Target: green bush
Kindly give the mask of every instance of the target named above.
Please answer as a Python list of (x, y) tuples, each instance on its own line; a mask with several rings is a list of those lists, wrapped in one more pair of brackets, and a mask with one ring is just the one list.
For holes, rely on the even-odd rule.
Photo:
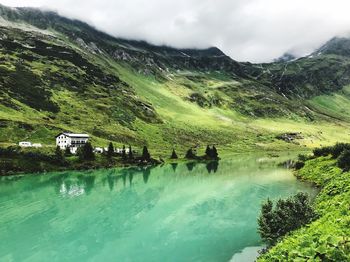
[(326, 156), (331, 155), (333, 156), (331, 157), (335, 159), (339, 157), (344, 150), (350, 150), (350, 144), (348, 143), (338, 143), (333, 146), (324, 147), (320, 148), (317, 148), (313, 150), (313, 153), (315, 157)]
[(303, 193), (299, 193), (294, 196), (286, 199), (286, 200), (281, 199), (277, 201), (276, 205), (274, 206), (271, 200), (268, 199), (267, 202), (262, 205), (261, 213), (258, 219), (258, 231), (261, 237), (266, 243), (270, 245), (275, 244), (278, 239), (290, 232), (301, 227), (306, 224), (310, 223), (315, 217), (315, 213), (310, 203), (310, 200), (307, 194)]
[(346, 149), (348, 150), (344, 150), (340, 155), (337, 161), (338, 167), (342, 168), (345, 171), (349, 171), (350, 169), (350, 150)]

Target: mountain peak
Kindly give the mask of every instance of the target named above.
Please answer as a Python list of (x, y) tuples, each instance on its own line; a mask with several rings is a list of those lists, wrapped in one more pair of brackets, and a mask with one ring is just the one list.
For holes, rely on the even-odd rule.
[(350, 56), (350, 39), (345, 37), (334, 37), (328, 41), (314, 52), (311, 54), (314, 55), (327, 54), (331, 54), (345, 56)]

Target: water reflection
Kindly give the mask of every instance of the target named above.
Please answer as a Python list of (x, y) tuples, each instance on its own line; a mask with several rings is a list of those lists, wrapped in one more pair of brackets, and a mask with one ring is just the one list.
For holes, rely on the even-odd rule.
[(146, 185), (147, 183), (151, 173), (151, 169), (152, 169), (151, 167), (148, 167), (144, 168), (142, 172), (143, 176), (143, 180)]
[(195, 162), (190, 162), (186, 163), (187, 170), (190, 172), (193, 171), (193, 170), (197, 163)]
[(172, 168), (175, 173), (178, 166), (178, 163), (171, 163)]
[(212, 162), (208, 162), (206, 165), (206, 168), (208, 172), (209, 173), (214, 172), (215, 174), (218, 170), (219, 165), (219, 161), (210, 161)]
[[(100, 180), (105, 187), (108, 187), (109, 191), (114, 191), (119, 180), (122, 180), (122, 184), (124, 188), (131, 188), (133, 185), (136, 177), (141, 176), (144, 184), (148, 184), (153, 169), (162, 170), (166, 170), (170, 167), (175, 174), (178, 169), (182, 170), (185, 168), (189, 172), (193, 172), (198, 164), (199, 167), (197, 171), (204, 175), (207, 173), (215, 173), (218, 171), (219, 161), (212, 161), (205, 164), (194, 162), (189, 162), (184, 164), (172, 163), (168, 166), (166, 165), (155, 167), (148, 166), (146, 167), (136, 167), (121, 169), (117, 169), (93, 171), (88, 171), (88, 173), (80, 172), (67, 172), (54, 175), (49, 178), (48, 184), (54, 185), (56, 194), (73, 197), (79, 196), (84, 194), (89, 195), (93, 189), (95, 185), (96, 178), (100, 176)], [(181, 174), (184, 173), (180, 171)]]

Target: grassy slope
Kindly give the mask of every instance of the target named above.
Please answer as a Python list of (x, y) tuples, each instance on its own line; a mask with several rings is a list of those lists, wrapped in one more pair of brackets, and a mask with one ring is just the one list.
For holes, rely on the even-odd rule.
[(321, 187), (321, 191), (316, 198), (315, 206), (316, 210), (320, 217), (308, 226), (294, 232), (285, 238), (265, 255), (261, 257), (258, 261), (350, 261), (350, 211), (349, 207), (350, 199), (350, 173), (341, 171), (336, 165), (336, 160), (329, 159), (328, 157), (323, 157), (307, 161), (305, 167), (300, 170), (297, 174), (300, 178), (314, 183)]
[[(6, 145), (25, 140), (42, 143), (50, 146), (54, 145), (54, 137), (60, 130), (69, 130), (75, 132), (87, 132), (92, 135), (94, 145), (105, 146), (110, 139), (120, 146), (125, 143), (138, 147), (147, 144), (160, 155), (167, 156), (172, 147), (176, 147), (182, 155), (187, 147), (198, 145), (204, 146), (209, 143), (217, 143), (222, 151), (230, 151), (237, 152), (259, 150), (279, 150), (307, 148), (322, 145), (331, 144), (337, 141), (348, 141), (348, 129), (350, 125), (341, 105), (332, 109), (332, 115), (316, 98), (310, 102), (320, 112), (326, 111), (332, 118), (316, 114), (316, 121), (312, 122), (288, 110), (278, 117), (252, 117), (244, 112), (262, 113), (258, 111), (263, 107), (266, 113), (285, 109), (279, 96), (253, 83), (245, 83), (234, 80), (224, 73), (216, 72), (207, 73), (192, 71), (183, 71), (171, 72), (162, 79), (138, 73), (127, 64), (113, 60), (109, 57), (92, 54), (64, 38), (56, 40), (51, 38), (44, 41), (59, 45), (64, 44), (101, 69), (106, 74), (115, 75), (126, 83), (129, 87), (108, 91), (103, 83), (86, 82), (86, 71), (66, 60), (48, 60), (32, 53), (30, 49), (20, 52), (0, 52), (1, 64), (7, 75), (16, 70), (15, 64), (23, 53), (36, 57), (35, 61), (25, 61), (25, 65), (38, 77), (43, 77), (48, 70), (51, 74), (60, 73), (62, 78), (70, 81), (56, 84), (50, 89), (52, 93), (51, 101), (60, 105), (60, 112), (54, 113), (37, 110), (12, 97), (10, 102), (17, 106), (11, 108), (0, 102), (0, 118), (1, 122), (0, 143)], [(135, 100), (149, 103), (153, 106), (160, 122), (147, 121), (134, 117), (143, 110), (135, 107)], [(187, 98), (193, 93), (199, 93), (209, 100), (216, 96), (220, 98), (221, 106), (201, 107)], [(302, 132), (305, 138), (295, 143), (288, 143), (275, 139), (275, 135), (287, 132)], [(71, 83), (83, 83), (79, 92), (74, 91)], [(295, 101), (294, 111), (303, 105)], [(14, 35), (22, 41), (22, 34)], [(48, 79), (44, 84), (49, 86)], [(287, 108), (293, 104), (289, 102)], [(87, 95), (80, 96), (81, 92)]]

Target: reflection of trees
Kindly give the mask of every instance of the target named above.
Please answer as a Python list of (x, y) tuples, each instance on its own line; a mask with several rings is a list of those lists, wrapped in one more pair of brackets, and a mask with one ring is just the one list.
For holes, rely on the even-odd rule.
[(133, 172), (129, 172), (128, 175), (129, 179), (129, 183), (130, 187), (132, 186), (133, 176)]
[(217, 172), (219, 164), (219, 161), (211, 161), (207, 163), (206, 166), (208, 173), (214, 172), (215, 173)]
[(109, 174), (107, 177), (107, 180), (110, 191), (112, 191), (114, 187), (114, 177), (113, 176)]
[(144, 183), (147, 184), (151, 171), (151, 167), (147, 167), (142, 170), (143, 178)]
[(178, 163), (171, 163), (172, 168), (175, 173), (178, 166)]
[(197, 163), (195, 162), (188, 162), (190, 163), (186, 163), (186, 166), (189, 172), (190, 171), (191, 172), (193, 170)]
[(95, 179), (96, 177), (93, 175), (80, 175), (76, 178), (78, 178), (78, 185), (83, 185), (86, 193), (89, 194), (93, 188), (94, 187)]

